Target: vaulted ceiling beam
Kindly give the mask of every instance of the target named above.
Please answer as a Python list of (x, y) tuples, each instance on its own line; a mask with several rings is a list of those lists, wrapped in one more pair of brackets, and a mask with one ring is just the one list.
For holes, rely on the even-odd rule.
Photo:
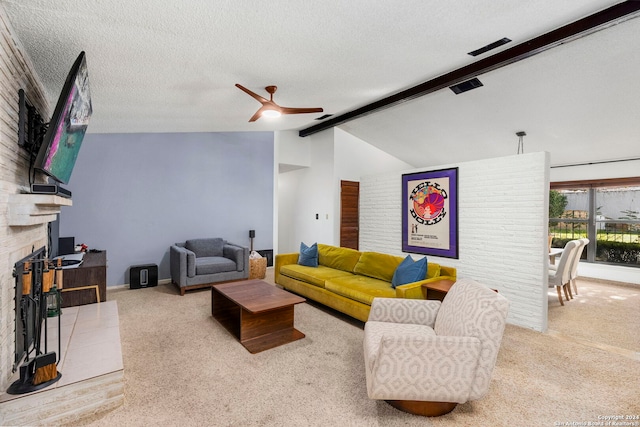
[(343, 114), (333, 117), (322, 122), (299, 131), (299, 136), (304, 137), (364, 116), (428, 94), (532, 56), (550, 49), (559, 45), (588, 35), (636, 16), (640, 10), (640, 0), (627, 0), (603, 10), (495, 54), (425, 82)]

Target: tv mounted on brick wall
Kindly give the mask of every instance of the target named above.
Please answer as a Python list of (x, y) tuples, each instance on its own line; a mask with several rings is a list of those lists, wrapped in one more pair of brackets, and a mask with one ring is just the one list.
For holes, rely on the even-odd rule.
[(92, 113), (92, 107), (85, 54), (83, 50), (75, 61), (67, 77), (36, 158), (34, 167), (42, 171), (56, 181), (65, 184), (69, 181), (83, 139)]

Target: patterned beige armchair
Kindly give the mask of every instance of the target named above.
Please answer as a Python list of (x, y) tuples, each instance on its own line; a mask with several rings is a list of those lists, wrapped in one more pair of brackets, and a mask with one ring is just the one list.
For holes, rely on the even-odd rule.
[(365, 327), (364, 348), (367, 390), (369, 398), (385, 400), (398, 409), (415, 414), (429, 416), (443, 415), (453, 410), (457, 404), (482, 398), (488, 390), (493, 369), (495, 365), (505, 326), (509, 302), (504, 296), (470, 279), (460, 279), (453, 285), (443, 301), (387, 298), (375, 298)]

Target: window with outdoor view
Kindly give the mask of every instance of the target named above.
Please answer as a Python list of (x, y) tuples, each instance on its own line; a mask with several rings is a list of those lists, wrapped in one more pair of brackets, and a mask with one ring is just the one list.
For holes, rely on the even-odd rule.
[(552, 247), (564, 247), (567, 241), (587, 237), (590, 242), (582, 256), (584, 261), (640, 267), (640, 178), (631, 180), (589, 181), (552, 184), (549, 199), (549, 233), (552, 237)]

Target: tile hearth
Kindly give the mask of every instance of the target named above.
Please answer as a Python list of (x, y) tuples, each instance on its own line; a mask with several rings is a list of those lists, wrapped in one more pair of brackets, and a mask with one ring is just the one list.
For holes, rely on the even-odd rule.
[[(0, 425), (24, 425), (62, 423), (80, 419), (86, 416), (120, 406), (124, 400), (124, 379), (117, 304), (114, 300), (101, 303), (63, 308), (60, 320), (60, 337), (61, 349), (60, 360), (57, 367), (62, 376), (58, 382), (39, 391), (20, 395), (0, 394)], [(58, 351), (58, 317), (48, 318), (48, 351)], [(16, 372), (10, 383), (19, 378)]]

